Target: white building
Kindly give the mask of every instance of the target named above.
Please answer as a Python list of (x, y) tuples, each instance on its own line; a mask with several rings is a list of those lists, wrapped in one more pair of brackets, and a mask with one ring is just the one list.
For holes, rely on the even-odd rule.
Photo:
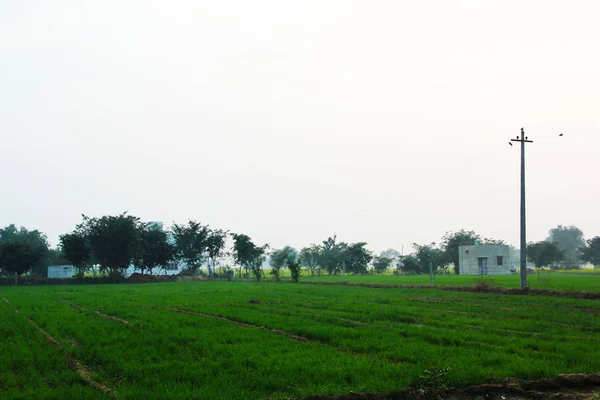
[(511, 274), (511, 260), (510, 247), (506, 245), (469, 245), (469, 246), (459, 246), (459, 274), (473, 274), (492, 275)]
[(47, 277), (53, 279), (67, 279), (73, 277), (73, 265), (56, 265), (54, 266), (49, 266), (48, 269)]

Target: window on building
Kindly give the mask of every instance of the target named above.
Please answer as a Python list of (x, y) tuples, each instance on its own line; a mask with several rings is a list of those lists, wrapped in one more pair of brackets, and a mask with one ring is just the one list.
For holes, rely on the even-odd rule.
[(178, 263), (174, 261), (172, 261), (167, 264), (166, 270), (171, 271), (175, 271), (179, 269), (178, 267), (179, 267)]
[(503, 264), (503, 256), (497, 256), (497, 264), (498, 266), (502, 266)]

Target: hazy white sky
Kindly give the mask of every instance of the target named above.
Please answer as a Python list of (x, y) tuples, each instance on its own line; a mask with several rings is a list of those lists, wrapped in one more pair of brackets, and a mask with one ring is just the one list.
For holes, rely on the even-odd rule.
[(519, 150), (507, 144), (523, 125), (534, 144), (528, 146), (528, 239), (541, 241), (556, 224), (576, 224), (588, 237), (600, 235), (600, 187), (597, 176), (600, 166), (600, 3), (596, 1), (326, 1), (241, 1), (55, 0), (51, 1), (0, 1), (0, 176), (2, 184), (0, 226), (12, 223), (47, 232), (52, 244), (81, 220), (80, 214), (98, 216), (126, 211), (147, 220), (183, 222), (189, 218), (253, 237), (257, 243), (301, 246), (321, 241), (334, 232), (344, 241), (366, 241), (376, 251), (439, 240), (444, 231), (464, 228), (517, 244), (519, 239)]

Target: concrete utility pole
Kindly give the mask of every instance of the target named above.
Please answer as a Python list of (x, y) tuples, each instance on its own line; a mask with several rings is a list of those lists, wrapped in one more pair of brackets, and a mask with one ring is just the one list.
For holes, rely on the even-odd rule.
[(524, 290), (527, 286), (526, 248), (526, 208), (525, 185), (525, 143), (534, 143), (526, 137), (525, 138), (524, 128), (521, 128), (521, 137), (517, 136), (516, 139), (511, 139), (511, 142), (521, 142), (521, 193), (520, 216), (520, 288)]

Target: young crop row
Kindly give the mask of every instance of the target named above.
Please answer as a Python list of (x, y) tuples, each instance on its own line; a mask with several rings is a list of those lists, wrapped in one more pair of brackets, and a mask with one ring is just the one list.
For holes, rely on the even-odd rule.
[(352, 391), (382, 392), (401, 389), (409, 385), (426, 367), (451, 368), (447, 376), (453, 385), (479, 384), (492, 376), (513, 376), (530, 379), (570, 372), (596, 372), (600, 355), (600, 301), (531, 296), (508, 296), (428, 290), (377, 289), (356, 287), (228, 282), (224, 281), (132, 285), (11, 288), (5, 294), (26, 315), (59, 340), (63, 353), (82, 361), (90, 370), (94, 379), (114, 389), (120, 398), (149, 398), (190, 397), (234, 399), (239, 398), (292, 397), (320, 393), (342, 393)]
[(0, 301), (0, 336), (2, 343), (0, 350), (0, 398), (29, 399), (64, 399), (68, 398), (87, 399), (97, 398), (99, 394), (92, 388), (85, 385), (80, 376), (69, 367), (69, 360), (67, 356), (52, 346), (36, 328), (9, 301)]
[[(600, 271), (590, 270), (589, 272), (541, 272), (539, 276), (535, 274), (528, 275), (528, 286), (535, 289), (547, 289), (573, 291), (583, 291), (600, 292)], [(430, 275), (388, 275), (349, 275), (345, 277), (338, 275), (330, 276), (326, 275), (316, 276), (307, 275), (302, 278), (302, 282), (337, 282), (341, 283), (345, 280), (349, 282), (358, 283), (401, 285), (430, 285)], [(441, 286), (453, 285), (457, 286), (473, 285), (484, 279), (491, 285), (508, 288), (520, 288), (520, 278), (517, 273), (510, 275), (481, 276), (465, 275), (434, 275), (434, 285)]]

